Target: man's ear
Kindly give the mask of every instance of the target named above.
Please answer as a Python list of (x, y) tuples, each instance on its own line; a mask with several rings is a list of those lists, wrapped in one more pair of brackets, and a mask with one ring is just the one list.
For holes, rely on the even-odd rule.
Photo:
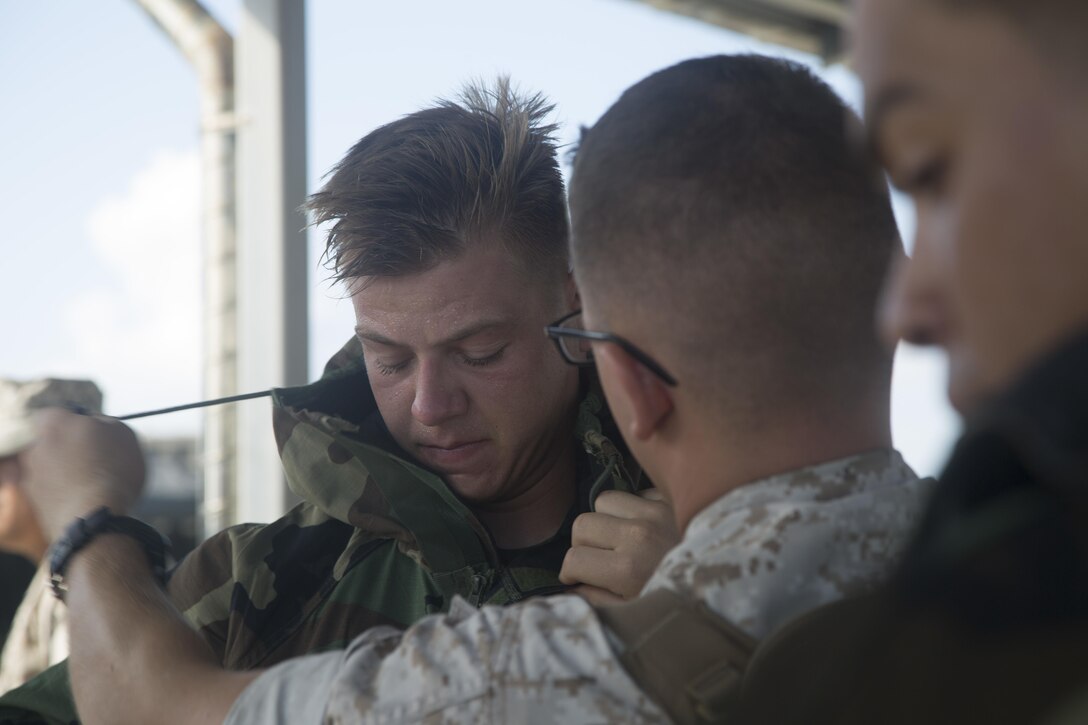
[(647, 440), (655, 433), (673, 410), (674, 404), (668, 386), (659, 378), (617, 345), (605, 344), (596, 346), (595, 354), (602, 376), (609, 376), (612, 388), (625, 397), (624, 406), (629, 413), (628, 434), (635, 439)]

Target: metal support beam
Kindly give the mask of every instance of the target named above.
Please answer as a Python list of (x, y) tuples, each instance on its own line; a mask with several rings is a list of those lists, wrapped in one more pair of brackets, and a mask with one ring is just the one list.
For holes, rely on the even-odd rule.
[[(299, 208), (306, 198), (306, 106), (304, 2), (300, 0), (245, 0), (236, 42), (235, 66), (237, 75), (238, 155), (239, 387), (248, 390), (307, 383), (308, 343), (306, 221)], [(286, 488), (272, 433), (270, 410), (266, 401), (253, 401), (238, 405), (239, 435), (239, 467), (236, 521), (271, 521), (281, 515), (295, 501)]]
[[(203, 272), (203, 388), (205, 398), (227, 397), (236, 393), (236, 355), (235, 184), (234, 49), (232, 37), (197, 0), (136, 0), (141, 7), (181, 51), (195, 70), (199, 84), (201, 140)], [(236, 420), (234, 406), (217, 406), (205, 410), (203, 430), (203, 534), (216, 533), (234, 520), (234, 492), (236, 476)]]
[(639, 0), (645, 3), (664, 10), (686, 15), (767, 41), (818, 55), (828, 62), (840, 60), (843, 54), (845, 29), (850, 13), (848, 0)]

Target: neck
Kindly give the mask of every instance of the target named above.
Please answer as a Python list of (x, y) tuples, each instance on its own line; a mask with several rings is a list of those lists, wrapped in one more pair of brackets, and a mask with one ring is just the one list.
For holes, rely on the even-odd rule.
[(576, 498), (576, 474), (575, 441), (573, 436), (566, 436), (560, 449), (529, 485), (514, 497), (500, 502), (476, 505), (472, 507), (475, 514), (491, 534), (497, 546), (502, 549), (520, 549), (538, 544), (552, 537), (561, 526)]
[(892, 444), (887, 405), (848, 410), (844, 416), (826, 412), (777, 421), (773, 427), (727, 431), (705, 424), (675, 427), (688, 430), (669, 432), (674, 452), (660, 474), (662, 482), (685, 482), (668, 486), (679, 530), (683, 531), (697, 514), (723, 496), (739, 487), (768, 477), (881, 448), (890, 448)]

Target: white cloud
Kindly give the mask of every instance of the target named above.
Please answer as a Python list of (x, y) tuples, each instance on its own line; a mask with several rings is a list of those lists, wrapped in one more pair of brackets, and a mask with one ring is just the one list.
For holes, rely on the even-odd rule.
[[(199, 159), (196, 152), (161, 151), (133, 178), (125, 194), (103, 200), (90, 215), (85, 225), (94, 251), (109, 275), (85, 293), (68, 300), (63, 321), (71, 355), (58, 366), (64, 373), (94, 378), (105, 391), (107, 412), (119, 414), (191, 401), (200, 396), (201, 348), (200, 202)], [(138, 425), (141, 430), (160, 434), (195, 433), (199, 418), (194, 414), (173, 414)]]
[[(199, 218), (199, 158), (195, 152), (162, 151), (157, 153), (147, 167), (135, 175), (125, 195), (104, 200), (91, 214), (87, 226), (95, 251), (119, 276), (127, 294), (174, 294), (198, 299), (198, 291), (191, 286), (199, 273), (200, 247)], [(168, 274), (155, 274), (169, 269)]]

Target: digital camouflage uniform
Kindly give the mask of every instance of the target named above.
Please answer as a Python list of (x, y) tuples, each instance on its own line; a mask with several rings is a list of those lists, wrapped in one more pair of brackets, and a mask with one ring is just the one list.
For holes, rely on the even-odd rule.
[[(227, 721), (233, 725), (280, 722), (329, 723), (383, 722), (490, 723), (531, 722), (661, 722), (666, 714), (631, 680), (615, 653), (622, 646), (600, 622), (592, 607), (576, 595), (533, 600), (513, 607), (476, 609), (460, 602), (445, 616), (428, 617), (405, 632), (387, 628), (372, 629), (344, 651), (317, 655), (281, 665), (258, 678), (241, 696)], [(643, 592), (664, 587), (701, 602), (757, 639), (812, 607), (870, 590), (889, 569), (915, 523), (933, 481), (919, 481), (895, 451), (880, 450), (749, 483), (724, 496), (693, 518), (681, 543), (667, 555)]]
[[(557, 575), (569, 546), (572, 521), (602, 489), (635, 490), (638, 468), (612, 440), (619, 441), (598, 391), (590, 390), (581, 402), (575, 431), (585, 453), (578, 458), (579, 502), (554, 538), (535, 547), (511, 552), (498, 551), (484, 527), (438, 476), (409, 461), (385, 429), (371, 393), (358, 343), (353, 340), (330, 361), (320, 382), (274, 393), (274, 428), (289, 486), (305, 500), (282, 518), (268, 525), (240, 525), (223, 531), (200, 546), (175, 570), (168, 587), (173, 601), (211, 645), (225, 666), (232, 669), (264, 668), (298, 655), (344, 647), (362, 632), (377, 625), (407, 626), (428, 614), (447, 611), (456, 595), (473, 605), (504, 605), (530, 597), (563, 591)], [(55, 667), (32, 685), (0, 699), (0, 722), (67, 722), (74, 719), (65, 670)]]

